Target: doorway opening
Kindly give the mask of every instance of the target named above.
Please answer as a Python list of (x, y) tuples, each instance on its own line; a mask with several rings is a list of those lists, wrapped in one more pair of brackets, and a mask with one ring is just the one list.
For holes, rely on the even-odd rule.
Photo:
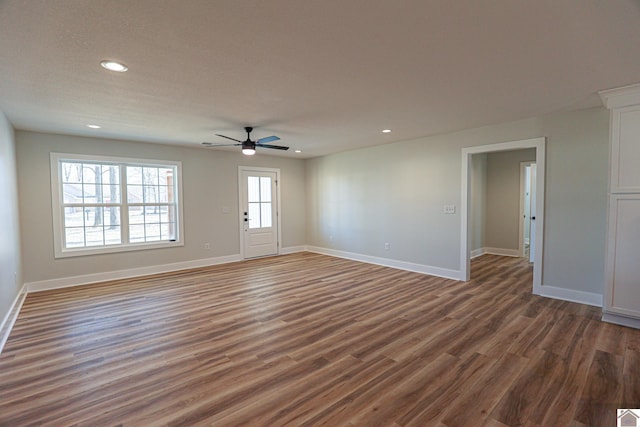
[[(460, 265), (461, 279), (465, 281), (470, 280), (470, 267), (472, 231), (472, 227), (470, 223), (473, 219), (470, 214), (472, 202), (472, 159), (474, 155), (535, 148), (535, 158), (536, 170), (535, 179), (531, 174), (531, 197), (535, 199), (535, 226), (530, 228), (530, 253), (533, 260), (533, 294), (541, 294), (542, 276), (544, 216), (544, 207), (545, 151), (546, 139), (542, 137), (532, 139), (463, 148), (462, 153), (462, 189), (461, 212), (461, 240)], [(515, 249), (515, 242), (512, 256), (519, 256), (524, 245), (518, 245), (519, 249)], [(524, 232), (520, 234), (524, 241)], [(514, 183), (517, 187), (520, 182)], [(516, 202), (516, 211), (518, 202)]]

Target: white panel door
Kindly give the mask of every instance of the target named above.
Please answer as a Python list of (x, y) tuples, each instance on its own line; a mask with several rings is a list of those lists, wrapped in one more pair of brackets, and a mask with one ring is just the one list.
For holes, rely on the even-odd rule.
[(241, 184), (241, 200), (242, 241), (244, 252), (244, 258), (252, 258), (278, 254), (277, 185), (277, 173), (271, 171), (249, 170), (242, 170), (240, 174)]

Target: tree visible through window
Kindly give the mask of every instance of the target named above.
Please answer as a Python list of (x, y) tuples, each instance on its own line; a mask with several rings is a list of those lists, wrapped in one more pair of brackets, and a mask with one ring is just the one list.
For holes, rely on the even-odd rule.
[(120, 173), (120, 166), (92, 163), (62, 161), (60, 165), (63, 177), (62, 184), (64, 219), (64, 234), (65, 248), (72, 248), (111, 245), (122, 243), (120, 224), (120, 214), (121, 210), (119, 177)]
[(137, 246), (141, 244), (153, 242), (174, 242), (179, 240), (178, 203), (177, 185), (179, 164), (162, 164), (152, 163), (80, 158), (81, 156), (56, 155), (58, 176), (53, 178), (57, 181), (60, 194), (58, 205), (61, 231), (60, 244), (62, 251), (73, 251), (123, 246)]

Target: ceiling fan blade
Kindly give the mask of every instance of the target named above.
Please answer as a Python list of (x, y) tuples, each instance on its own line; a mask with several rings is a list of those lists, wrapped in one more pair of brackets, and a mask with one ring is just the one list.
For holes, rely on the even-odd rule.
[(216, 136), (222, 137), (227, 139), (235, 141), (239, 143), (242, 143), (242, 141), (223, 135), (219, 134), (216, 134)]
[(261, 144), (270, 142), (280, 140), (280, 138), (276, 136), (269, 136), (267, 137), (261, 138), (256, 141), (256, 143)]
[(241, 143), (235, 144), (222, 144), (207, 142), (202, 142), (202, 145), (208, 147), (216, 147), (235, 146), (239, 146), (243, 145)]
[(256, 147), (268, 148), (273, 149), (284, 150), (288, 150), (289, 148), (290, 147), (274, 145), (262, 144), (257, 144)]

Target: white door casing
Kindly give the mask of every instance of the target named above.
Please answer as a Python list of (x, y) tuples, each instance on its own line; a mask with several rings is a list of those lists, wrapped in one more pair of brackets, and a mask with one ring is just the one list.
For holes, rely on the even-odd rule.
[(280, 221), (279, 169), (248, 167), (239, 166), (239, 183), (240, 243), (242, 259), (246, 259), (279, 254), (280, 230)]
[(546, 137), (540, 137), (531, 139), (462, 148), (461, 182), (462, 186), (461, 210), (460, 257), (460, 279), (464, 281), (470, 280), (470, 255), (469, 250), (470, 232), (469, 221), (470, 199), (470, 182), (471, 156), (475, 154), (531, 148), (535, 148), (537, 169), (536, 184), (536, 226), (535, 235), (536, 247), (534, 253), (533, 282), (533, 293), (537, 295), (542, 294), (543, 247), (544, 229), (544, 205), (545, 159)]

